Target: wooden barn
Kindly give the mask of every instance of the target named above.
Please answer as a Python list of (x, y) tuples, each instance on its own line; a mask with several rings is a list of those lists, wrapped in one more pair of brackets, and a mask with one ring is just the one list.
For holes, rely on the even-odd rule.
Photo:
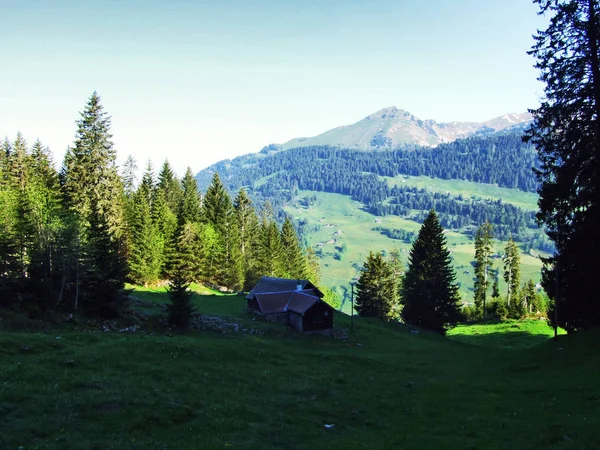
[(272, 321), (288, 324), (293, 328), (301, 332), (321, 331), (333, 328), (333, 317), (334, 309), (322, 300), (323, 293), (308, 280), (298, 280), (268, 277), (262, 277), (255, 287), (251, 290), (247, 297), (248, 303), (248, 308)]

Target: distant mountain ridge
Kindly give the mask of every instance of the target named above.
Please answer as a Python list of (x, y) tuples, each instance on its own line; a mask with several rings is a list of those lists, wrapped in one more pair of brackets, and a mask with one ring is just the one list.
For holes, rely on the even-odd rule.
[(443, 143), (448, 143), (474, 135), (483, 135), (501, 131), (512, 128), (522, 128), (533, 119), (530, 113), (510, 113), (482, 122), (457, 122), (439, 123), (433, 120), (421, 120), (409, 112), (393, 106), (378, 111), (353, 124), (337, 127), (316, 136), (295, 138), (282, 144), (273, 144), (262, 149), (264, 154), (271, 150), (281, 150), (318, 145), (324, 145), (363, 150), (389, 149), (408, 144), (412, 144), (428, 147), (434, 147)]

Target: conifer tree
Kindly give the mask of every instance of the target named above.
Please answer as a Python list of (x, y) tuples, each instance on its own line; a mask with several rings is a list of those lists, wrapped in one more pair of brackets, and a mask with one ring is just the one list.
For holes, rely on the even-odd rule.
[(306, 251), (306, 257), (307, 279), (310, 280), (314, 285), (319, 285), (321, 280), (320, 267), (316, 253), (312, 247), (308, 247)]
[(124, 164), (121, 172), (121, 176), (123, 181), (123, 187), (126, 197), (132, 197), (136, 189), (136, 183), (137, 181), (136, 172), (138, 168), (137, 163), (135, 159), (132, 155), (129, 155), (126, 160)]
[(179, 328), (187, 328), (195, 310), (192, 304), (191, 292), (189, 290), (189, 285), (198, 278), (200, 270), (200, 263), (198, 255), (200, 245), (199, 240), (199, 224), (183, 220), (178, 218), (179, 225), (176, 235), (175, 251), (170, 254), (169, 267), (170, 280), (169, 285), (170, 305), (168, 305), (169, 323), (173, 326)]
[(518, 296), (518, 292), (520, 284), (520, 252), (511, 235), (505, 247), (505, 254), (503, 257), (504, 268), (503, 277), (508, 286), (507, 299), (507, 306), (510, 311), (512, 303), (515, 307)]
[(460, 318), (458, 287), (455, 283), (455, 275), (451, 265), (451, 260), (442, 228), (434, 211), (431, 210), (425, 220), (414, 243), (410, 252), (408, 268), (403, 281), (402, 290), (402, 317), (407, 323), (436, 331), (444, 335), (448, 328), (458, 322)]
[(152, 203), (152, 212), (151, 210), (152, 221), (158, 233), (162, 239), (163, 247), (163, 254), (161, 258), (160, 275), (162, 279), (168, 278), (167, 271), (167, 267), (168, 255), (174, 252), (175, 236), (177, 225), (177, 217), (169, 207), (166, 201), (164, 191), (159, 188), (155, 192), (155, 197)]
[(492, 288), (492, 293), (491, 297), (495, 300), (498, 301), (499, 297), (500, 299), (499, 282), (498, 276), (498, 272), (496, 269), (494, 276), (494, 282)]
[[(116, 306), (119, 289), (123, 287), (126, 272), (123, 260), (124, 246), (123, 237), (124, 207), (122, 201), (123, 189), (116, 165), (116, 152), (111, 141), (110, 126), (110, 119), (104, 111), (99, 95), (95, 91), (90, 98), (77, 124), (77, 130), (74, 146), (66, 153), (62, 177), (67, 206), (75, 218), (77, 231), (73, 250), (75, 254), (75, 308), (80, 304), (80, 293), (83, 300), (95, 298), (105, 305), (93, 305), (94, 311), (111, 315), (110, 306)], [(99, 298), (97, 293), (102, 293), (105, 297)], [(105, 271), (105, 277), (100, 276)]]
[(282, 262), (283, 254), (280, 232), (276, 223), (273, 219), (269, 221), (261, 224), (261, 234), (262, 236), (259, 257), (260, 271), (263, 275), (275, 277), (280, 277), (284, 275)]
[(241, 259), (240, 234), (233, 205), (229, 195), (221, 181), (219, 175), (215, 173), (203, 199), (202, 208), (203, 218), (216, 231), (218, 242), (212, 257), (215, 261), (213, 271), (210, 275), (211, 281), (221, 285), (225, 285), (236, 290), (241, 288), (243, 284), (243, 263)]
[(306, 260), (301, 247), (292, 221), (286, 216), (284, 223), (281, 230), (282, 255), (283, 271), (284, 276), (288, 278), (303, 279), (307, 276), (306, 264)]
[(140, 284), (147, 285), (155, 284), (160, 278), (162, 269), (164, 265), (164, 237), (160, 230), (158, 224), (152, 219), (152, 200), (154, 188), (154, 182), (151, 163), (149, 163), (134, 198), (133, 214), (131, 227), (132, 231), (131, 251), (129, 257), (130, 274), (133, 281)]
[(393, 269), (380, 253), (375, 254), (371, 252), (363, 265), (363, 269), (356, 285), (357, 291), (355, 303), (355, 308), (360, 316), (369, 317), (375, 317), (384, 320), (389, 320), (395, 294), (395, 287)]
[(490, 278), (489, 273), (492, 268), (492, 259), (491, 257), (493, 253), (492, 240), (493, 235), (492, 230), (492, 225), (487, 221), (477, 229), (475, 236), (475, 264), (474, 303), (480, 317), (485, 317), (486, 311), (486, 300), (488, 288), (490, 284)]
[(183, 194), (183, 189), (180, 182), (177, 178), (168, 161), (166, 159), (158, 175), (158, 189), (162, 191), (164, 195), (167, 204), (173, 213), (177, 216)]
[(251, 201), (243, 187), (238, 193), (234, 201), (234, 205), (235, 217), (239, 234), (239, 244), (242, 263), (243, 281), (243, 290), (249, 290), (254, 286), (261, 276), (257, 269), (257, 265), (259, 244), (259, 222)]
[(199, 222), (201, 218), (201, 211), (200, 194), (198, 190), (197, 182), (189, 166), (182, 180), (181, 185), (183, 190), (182, 195), (178, 209), (178, 222), (180, 226), (188, 222), (193, 223)]
[(533, 0), (539, 5), (540, 13), (549, 15), (548, 27), (535, 35), (535, 44), (530, 52), (537, 60), (536, 68), (540, 70), (540, 80), (545, 83), (545, 95), (540, 107), (531, 111), (534, 119), (524, 139), (533, 143), (538, 151), (540, 167), (535, 173), (541, 183), (538, 220), (544, 223), (548, 236), (556, 246), (556, 254), (545, 261), (542, 277), (544, 289), (556, 300), (558, 325), (572, 331), (600, 326), (600, 296), (590, 294), (597, 291), (597, 275), (600, 269), (600, 121), (600, 3), (596, 0)]
[(64, 230), (64, 223), (62, 211), (62, 195), (58, 175), (54, 167), (49, 149), (37, 140), (31, 148), (31, 177), (27, 189), (27, 198), (29, 214), (29, 224), (32, 234), (30, 254), (30, 266), (28, 271), (35, 282), (47, 298), (53, 289), (52, 280), (58, 270), (54, 256), (58, 246), (59, 236)]
[(399, 249), (393, 249), (390, 253), (388, 262), (393, 272), (394, 288), (394, 296), (392, 304), (391, 318), (395, 320), (401, 320), (401, 300), (402, 278), (404, 271)]

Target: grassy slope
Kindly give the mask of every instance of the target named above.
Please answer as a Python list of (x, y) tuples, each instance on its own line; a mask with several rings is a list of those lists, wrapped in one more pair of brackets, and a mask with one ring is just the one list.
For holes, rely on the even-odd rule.
[[(48, 334), (0, 333), (0, 448), (151, 448), (326, 449), (428, 448), (545, 449), (596, 448), (600, 395), (597, 385), (600, 349), (598, 332), (561, 338), (557, 344), (549, 340), (534, 348), (515, 350), (471, 345), (427, 333), (414, 334), (402, 326), (355, 318), (355, 333), (348, 342), (298, 335), (281, 326), (261, 323), (242, 313), (244, 300), (238, 297), (194, 296), (200, 312), (220, 312), (247, 329), (259, 329), (261, 334), (207, 331), (178, 336), (71, 331), (63, 330)], [(165, 301), (165, 293), (148, 291), (135, 295), (159, 303)], [(349, 327), (349, 318), (337, 315), (336, 326)], [(520, 332), (514, 338), (523, 342), (530, 336)], [(336, 425), (326, 430), (324, 424)]]
[(385, 180), (389, 186), (401, 185), (402, 186), (414, 186), (420, 189), (425, 189), (434, 192), (439, 192), (443, 193), (448, 192), (455, 196), (462, 195), (466, 198), (497, 199), (502, 199), (502, 201), (522, 208), (526, 210), (538, 210), (537, 205), (538, 195), (534, 193), (526, 192), (515, 189), (504, 188), (493, 185), (460, 180), (447, 180), (425, 176), (410, 176), (401, 175), (394, 177), (379, 177)]
[[(374, 222), (375, 216), (363, 210), (361, 204), (344, 195), (311, 191), (301, 191), (300, 196), (317, 196), (316, 204), (308, 208), (298, 205), (288, 205), (285, 209), (293, 218), (305, 219), (312, 224), (322, 224), (321, 230), (309, 236), (309, 243), (314, 246), (320, 242), (325, 243), (322, 249), (324, 256), (321, 261), (322, 282), (329, 287), (336, 286), (341, 294), (349, 287), (348, 282), (359, 274), (358, 269), (362, 266), (370, 251), (392, 250), (396, 248), (400, 250), (406, 262), (411, 245), (398, 240), (391, 239), (372, 229), (378, 225), (387, 228), (394, 228), (417, 232), (421, 224), (394, 216), (386, 216), (379, 225)], [(454, 265), (463, 298), (471, 301), (474, 271), (471, 263), (474, 258), (474, 244), (467, 236), (449, 231), (446, 235), (450, 251), (454, 260)], [(523, 253), (521, 257), (522, 279), (526, 280), (530, 278), (537, 282), (540, 278), (541, 261), (537, 258)], [(334, 256), (338, 251), (335, 247), (341, 245), (346, 242), (347, 251), (342, 255), (342, 260), (336, 260)], [(500, 283), (501, 294), (506, 292), (506, 285), (501, 278)], [(335, 244), (326, 244), (327, 240), (336, 238), (340, 241)], [(496, 251), (501, 251), (503, 244), (496, 242)], [(496, 258), (494, 267), (500, 267), (502, 261)], [(325, 224), (335, 224), (336, 228), (324, 228)], [(339, 236), (332, 235), (338, 230), (342, 230), (343, 234)], [(345, 311), (350, 307), (345, 304)]]

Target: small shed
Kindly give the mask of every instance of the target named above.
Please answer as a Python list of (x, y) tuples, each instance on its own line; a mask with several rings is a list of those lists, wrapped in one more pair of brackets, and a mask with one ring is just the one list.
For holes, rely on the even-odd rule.
[(333, 317), (334, 309), (322, 300), (323, 293), (308, 280), (298, 280), (268, 277), (262, 277), (255, 287), (251, 290), (247, 297), (249, 309), (263, 316), (269, 320), (280, 323), (288, 324), (293, 328), (301, 332), (317, 331), (331, 329), (333, 325)]

